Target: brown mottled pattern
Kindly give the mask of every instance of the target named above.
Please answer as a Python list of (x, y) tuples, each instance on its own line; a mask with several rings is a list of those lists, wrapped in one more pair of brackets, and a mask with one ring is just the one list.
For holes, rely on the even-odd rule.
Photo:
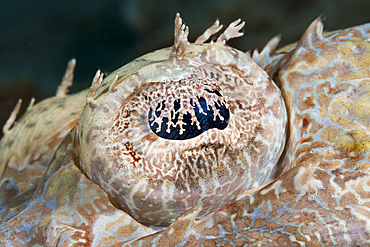
[(368, 31), (370, 26), (365, 25), (348, 29), (325, 38), (322, 35), (322, 24), (318, 19), (309, 28), (300, 40), (292, 57), (279, 73), (279, 80), (287, 106), (290, 122), (289, 131), (290, 135), (281, 165), (282, 175), (262, 189), (216, 212), (196, 221), (197, 208), (192, 209), (165, 230), (136, 241), (134, 246), (150, 244), (160, 246), (174, 245), (189, 246), (198, 245), (211, 246), (220, 243), (238, 246), (246, 244), (250, 246), (362, 246), (370, 244), (370, 195), (369, 191), (370, 107), (369, 55), (370, 51)]
[(104, 246), (126, 241), (139, 236), (150, 234), (154, 231), (139, 224), (124, 212), (113, 207), (104, 191), (84, 176), (75, 164), (79, 162), (76, 153), (76, 129), (74, 129), (66, 137), (56, 152), (52, 161), (42, 181), (37, 188), (25, 209), (15, 216), (10, 217), (1, 213), (0, 219), (4, 219), (0, 233), (0, 245), (9, 244), (13, 246), (32, 246), (41, 243), (45, 246)]
[(79, 117), (85, 104), (86, 90), (77, 94), (64, 97), (53, 97), (45, 100), (35, 105), (29, 110), (22, 117), (13, 127), (10, 133), (4, 135), (0, 142), (0, 148), (1, 152), (0, 161), (0, 205), (5, 203), (23, 193), (34, 189), (40, 181), (47, 168), (56, 149), (66, 135), (79, 121)]
[[(140, 246), (359, 246), (370, 245), (370, 178), (369, 174), (370, 124), (369, 36), (370, 24), (351, 28), (323, 37), (321, 20), (314, 21), (296, 45), (280, 53), (275, 51), (279, 38), (272, 40), (261, 53), (255, 52), (252, 58), (275, 77), (284, 97), (288, 116), (287, 143), (279, 163), (277, 161), (284, 143), (285, 109), (276, 87), (247, 55), (225, 45), (226, 40), (241, 35), (239, 20), (231, 24), (214, 44), (203, 43), (221, 28), (218, 21), (192, 44), (187, 41), (188, 30), (177, 15), (174, 46), (148, 54), (117, 70), (102, 81), (99, 71), (94, 79), (80, 122), (66, 137), (56, 152), (46, 173), (36, 190), (32, 190), (0, 207), (0, 245), (19, 246), (121, 246), (125, 245)], [(148, 98), (150, 92), (175, 92), (176, 85), (186, 78), (199, 78), (198, 83), (205, 81), (218, 81), (218, 86), (231, 113), (229, 125), (224, 130), (212, 129), (190, 140), (167, 140), (157, 136), (149, 129), (147, 115), (153, 100)], [(245, 188), (261, 186), (248, 192), (238, 190), (239, 200), (234, 202), (236, 195), (229, 198), (231, 187), (214, 193), (223, 197), (228, 205), (218, 210), (212, 207), (220, 197), (208, 204), (198, 199), (188, 208), (171, 203), (176, 188), (203, 184), (196, 179), (215, 175), (226, 182), (241, 173), (243, 167), (249, 167), (243, 179), (236, 180)], [(163, 222), (171, 222), (177, 218), (169, 227), (156, 231), (137, 222), (131, 216), (148, 225), (159, 225), (172, 208), (190, 209), (180, 216)], [(171, 181), (176, 181), (170, 174), (176, 174), (182, 183), (171, 187)], [(276, 173), (281, 175), (267, 185), (261, 185)], [(159, 100), (168, 96), (157, 94)], [(193, 87), (183, 83), (189, 91)], [(186, 163), (190, 168), (182, 170)], [(209, 209), (212, 213), (204, 215)]]

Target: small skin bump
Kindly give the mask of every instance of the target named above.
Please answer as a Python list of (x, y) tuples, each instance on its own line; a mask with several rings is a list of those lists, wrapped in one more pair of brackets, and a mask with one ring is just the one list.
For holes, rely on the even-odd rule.
[(27, 123), (26, 128), (33, 128), (35, 125), (35, 123), (30, 123), (32, 124), (28, 124)]
[(9, 148), (13, 145), (14, 141), (15, 140), (9, 140), (11, 141), (7, 142), (6, 147)]
[(307, 129), (307, 128), (309, 125), (309, 120), (307, 118), (303, 118), (302, 121), (302, 128)]
[(92, 102), (88, 102), (88, 105), (93, 112), (97, 107), (97, 105), (96, 104)]

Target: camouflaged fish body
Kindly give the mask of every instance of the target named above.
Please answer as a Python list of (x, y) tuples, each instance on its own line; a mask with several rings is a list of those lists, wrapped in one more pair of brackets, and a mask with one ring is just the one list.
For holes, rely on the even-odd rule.
[[(177, 15), (175, 23), (175, 43), (173, 47), (151, 53), (135, 60), (105, 78), (98, 72), (87, 95), (87, 101), (78, 126), (68, 133), (55, 153), (41, 182), (29, 183), (38, 188), (8, 192), (1, 207), (0, 243), (12, 246), (105, 246), (109, 245), (198, 246), (232, 245), (265, 246), (319, 246), (326, 245), (355, 246), (369, 244), (370, 236), (369, 174), (370, 124), (369, 37), (370, 23), (322, 36), (322, 21), (318, 18), (309, 27), (297, 44), (280, 51), (275, 50), (280, 37), (273, 38), (260, 53), (254, 51), (252, 59), (267, 72), (280, 88), (282, 94), (266, 75), (248, 56), (225, 44), (228, 39), (240, 36), (241, 21), (233, 22), (215, 42), (205, 43), (207, 39), (222, 28), (217, 22), (192, 44), (187, 41), (188, 30)], [(14, 181), (15, 175), (9, 173), (2, 181)], [(67, 129), (55, 119), (55, 124), (60, 130)], [(16, 125), (25, 126), (30, 115)], [(10, 143), (4, 136), (0, 144)], [(32, 167), (33, 161), (25, 166)]]
[(56, 149), (67, 134), (78, 122), (85, 102), (86, 94), (86, 90), (67, 97), (68, 87), (72, 84), (73, 76), (73, 72), (76, 62), (72, 59), (68, 66), (64, 77), (55, 97), (49, 98), (35, 105), (33, 98), (25, 113), (20, 120), (13, 124), (21, 104), (21, 100), (19, 101), (6, 125), (3, 127), (4, 136), (1, 140), (0, 145), (1, 152), (0, 161), (0, 170), (1, 174), (0, 187), (0, 205), (5, 203), (11, 200), (25, 192), (35, 189), (49, 165), (52, 157)]

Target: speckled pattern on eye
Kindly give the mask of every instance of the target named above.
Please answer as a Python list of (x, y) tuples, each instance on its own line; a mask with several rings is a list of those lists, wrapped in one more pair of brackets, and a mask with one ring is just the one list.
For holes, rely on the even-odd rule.
[(370, 202), (369, 186), (370, 120), (369, 39), (370, 23), (323, 35), (323, 23), (319, 18), (311, 24), (297, 44), (275, 51), (280, 37), (273, 38), (261, 52), (244, 53), (225, 44), (229, 39), (239, 37), (244, 23), (238, 20), (230, 24), (216, 40), (206, 43), (209, 38), (220, 31), (222, 27), (217, 21), (191, 44), (187, 38), (189, 30), (177, 14), (175, 21), (175, 37), (173, 46), (144, 55), (105, 77), (98, 71), (89, 90), (75, 95), (66, 95), (67, 88), (71, 85), (75, 60), (71, 62), (56, 96), (34, 105), (18, 122), (14, 123), (19, 103), (4, 128), (4, 136), (0, 143), (0, 147), (4, 154), (0, 159), (1, 176), (0, 185), (0, 245), (11, 246), (223, 246), (362, 246), (370, 244)]

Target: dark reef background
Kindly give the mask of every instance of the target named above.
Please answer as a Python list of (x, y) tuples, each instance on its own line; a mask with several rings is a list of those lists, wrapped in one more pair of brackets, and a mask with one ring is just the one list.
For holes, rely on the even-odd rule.
[(244, 30), (245, 35), (241, 38), (233, 40), (227, 44), (244, 51), (263, 48), (269, 39), (278, 34), (282, 34), (281, 46), (298, 40), (310, 23), (320, 15), (325, 19), (324, 24), (327, 31), (345, 28), (370, 21), (370, 1), (366, 0), (225, 0), (186, 0), (179, 1), (169, 0), (158, 1), (148, 0), (111, 0), (82, 1), (70, 0), (58, 1), (38, 0), (28, 1), (16, 0), (8, 1), (0, 0), (0, 127), (4, 124), (19, 98), (23, 99), (23, 110), (26, 108), (31, 97), (35, 97), (37, 102), (54, 95), (63, 75), (68, 61), (72, 58), (77, 58), (74, 84), (70, 89), (71, 94), (90, 86), (91, 81), (98, 68), (105, 72), (111, 72), (137, 57), (151, 51), (172, 45), (175, 12), (180, 12), (185, 24), (189, 26), (190, 32), (189, 38), (191, 42), (218, 18), (222, 24), (226, 25), (239, 18), (246, 22)]

